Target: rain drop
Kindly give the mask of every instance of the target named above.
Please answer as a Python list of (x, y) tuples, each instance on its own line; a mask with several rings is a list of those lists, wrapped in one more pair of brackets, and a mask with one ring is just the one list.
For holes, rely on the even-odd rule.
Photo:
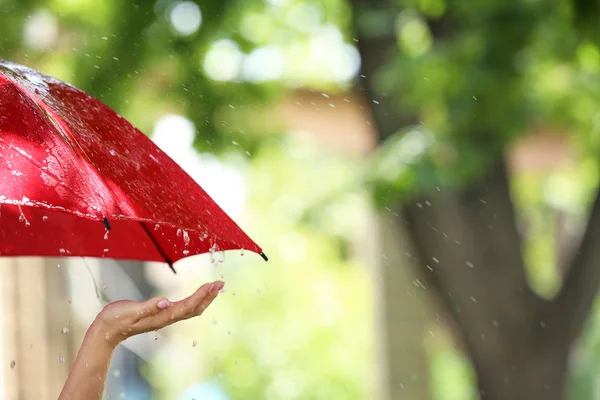
[(188, 246), (190, 242), (190, 240), (188, 232), (184, 230), (183, 233), (183, 238), (185, 247), (186, 246)]
[(43, 221), (47, 221), (48, 220), (48, 216), (43, 216), (42, 219)]
[(21, 207), (19, 204), (18, 206), (20, 214), (19, 217), (19, 222), (24, 223), (25, 223), (26, 226), (30, 226), (30, 224), (29, 222), (22, 211)]
[(190, 251), (186, 249), (184, 250), (183, 251), (183, 255), (189, 255)]
[(104, 239), (104, 240), (108, 240), (109, 230), (105, 230)]
[(177, 229), (176, 235), (178, 236), (176, 237), (182, 237), (182, 231), (181, 229)]
[(244, 249), (241, 249), (240, 255), (243, 256), (244, 256)]
[(61, 333), (64, 335), (68, 333), (69, 333), (69, 328), (65, 326), (65, 327), (62, 328)]
[(59, 356), (59, 361), (62, 365), (64, 363), (65, 359), (63, 355), (61, 353)]

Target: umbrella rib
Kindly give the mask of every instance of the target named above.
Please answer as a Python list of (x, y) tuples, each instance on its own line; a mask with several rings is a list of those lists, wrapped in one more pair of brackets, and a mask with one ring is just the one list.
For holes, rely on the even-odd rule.
[(155, 247), (159, 252), (173, 272), (173, 273), (177, 274), (174, 268), (173, 263), (169, 257), (166, 254), (162, 248), (158, 243), (148, 228), (145, 223), (140, 221), (140, 223), (142, 227), (151, 240)]

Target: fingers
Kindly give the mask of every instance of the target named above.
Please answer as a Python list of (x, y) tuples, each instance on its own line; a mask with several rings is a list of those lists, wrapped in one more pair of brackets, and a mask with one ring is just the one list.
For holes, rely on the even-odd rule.
[[(223, 281), (219, 281), (208, 284), (202, 286), (193, 294), (187, 298), (177, 302), (171, 302), (168, 308), (150, 314), (146, 314), (147, 318), (142, 318), (138, 323), (143, 325), (143, 330), (157, 330), (181, 320), (188, 319), (201, 314), (214, 300), (224, 285)], [(153, 299), (148, 302), (154, 302), (148, 305), (148, 310), (156, 310), (159, 306), (159, 299)]]
[(163, 297), (159, 297), (150, 299), (144, 302), (138, 303), (135, 311), (137, 319), (140, 319), (149, 316), (155, 315), (165, 309), (169, 307), (172, 303), (167, 299)]
[(173, 304), (167, 311), (171, 323), (177, 321), (190, 318), (200, 314), (214, 299), (218, 293), (218, 292), (223, 286), (223, 282), (215, 282), (210, 284), (206, 284), (202, 286), (193, 294), (187, 298)]

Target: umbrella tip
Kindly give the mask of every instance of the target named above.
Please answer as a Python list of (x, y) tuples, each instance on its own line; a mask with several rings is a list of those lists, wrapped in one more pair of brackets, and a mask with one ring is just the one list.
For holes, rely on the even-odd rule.
[(177, 273), (172, 263), (170, 262), (168, 262), (169, 269), (170, 268), (173, 272), (174, 274), (178, 274)]
[(105, 217), (103, 220), (104, 228), (105, 226), (106, 230), (111, 230), (111, 226), (107, 218)]
[(266, 261), (268, 261), (268, 257), (262, 252), (261, 251), (260, 256)]

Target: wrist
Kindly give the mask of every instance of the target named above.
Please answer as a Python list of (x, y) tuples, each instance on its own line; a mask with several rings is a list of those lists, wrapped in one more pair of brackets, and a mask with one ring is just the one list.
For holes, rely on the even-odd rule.
[(84, 345), (89, 345), (97, 348), (101, 348), (113, 352), (123, 339), (107, 324), (101, 318), (96, 318), (87, 331), (84, 340)]

